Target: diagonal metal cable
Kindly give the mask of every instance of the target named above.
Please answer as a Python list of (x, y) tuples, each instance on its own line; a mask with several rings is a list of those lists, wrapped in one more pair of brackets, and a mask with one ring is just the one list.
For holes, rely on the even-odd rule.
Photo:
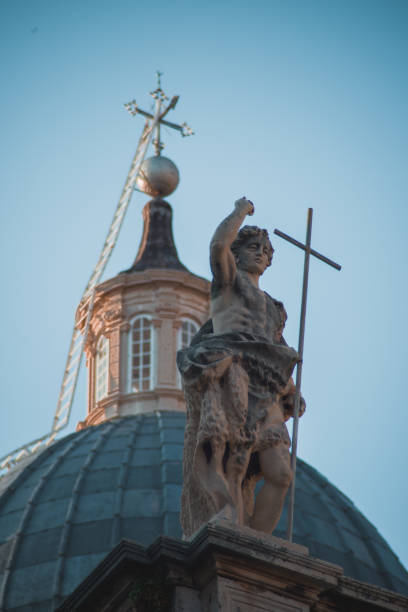
[(82, 359), (83, 349), (86, 343), (94, 302), (95, 290), (105, 269), (116, 243), (135, 186), (135, 182), (149, 145), (156, 127), (163, 115), (160, 111), (160, 103), (156, 103), (155, 117), (146, 119), (145, 125), (124, 186), (97, 263), (89, 279), (81, 299), (81, 316), (75, 323), (73, 330), (55, 414), (53, 420), (51, 431), (40, 437), (21, 446), (0, 458), (0, 476), (23, 458), (32, 454), (42, 447), (51, 444), (60, 430), (67, 426), (70, 417), (73, 400), (78, 380)]

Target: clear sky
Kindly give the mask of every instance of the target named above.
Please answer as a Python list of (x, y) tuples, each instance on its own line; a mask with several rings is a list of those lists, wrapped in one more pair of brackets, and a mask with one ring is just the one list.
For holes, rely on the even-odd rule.
[[(77, 304), (103, 243), (143, 125), (142, 118), (129, 116), (122, 104), (134, 98), (148, 109), (157, 69), (164, 71), (163, 86), (168, 95), (180, 94), (180, 102), (168, 119), (190, 123), (197, 135), (186, 139), (165, 130), (166, 154), (178, 164), (182, 183), (169, 200), (174, 209), (174, 232), (181, 260), (194, 272), (209, 278), (208, 243), (214, 228), (241, 194), (255, 202), (253, 222), (272, 231), (276, 227), (303, 241), (308, 205), (314, 208), (313, 246), (344, 266), (340, 273), (316, 260), (312, 261), (303, 375), (303, 393), (309, 406), (300, 424), (299, 454), (341, 489), (380, 531), (404, 563), (408, 565), (407, 502), (407, 278), (407, 123), (408, 3), (403, 0), (275, 0), (186, 2), (127, 0), (3, 0), (0, 4), (1, 94), (1, 238), (2, 318), (0, 455), (46, 432), (51, 426)], [(263, 279), (263, 288), (284, 302), (289, 316), (285, 335), (289, 344), (297, 346), (303, 258), (297, 249), (274, 236), (275, 260)], [(141, 234), (141, 209), (148, 198), (136, 192), (104, 279), (131, 265)], [(85, 413), (87, 386), (81, 377), (69, 432)]]

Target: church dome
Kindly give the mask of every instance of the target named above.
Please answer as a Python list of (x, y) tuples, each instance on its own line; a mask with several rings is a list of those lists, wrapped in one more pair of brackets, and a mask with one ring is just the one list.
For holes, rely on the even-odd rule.
[[(0, 497), (0, 610), (20, 612), (43, 612), (53, 610), (94, 568), (121, 539), (127, 538), (148, 546), (161, 534), (181, 538), (179, 511), (182, 477), (182, 456), (185, 416), (182, 412), (157, 412), (114, 419), (72, 434), (60, 440), (5, 477)], [(308, 547), (311, 555), (342, 566), (347, 576), (408, 595), (408, 575), (398, 559), (377, 531), (358, 510), (353, 503), (312, 467), (299, 459), (298, 467), (294, 533), (295, 541)], [(285, 511), (274, 535), (284, 537)]]

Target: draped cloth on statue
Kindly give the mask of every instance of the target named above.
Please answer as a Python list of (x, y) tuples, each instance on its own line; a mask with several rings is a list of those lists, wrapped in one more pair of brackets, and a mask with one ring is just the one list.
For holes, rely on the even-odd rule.
[(261, 477), (258, 452), (277, 445), (291, 446), (285, 422), (293, 414), (295, 389), (291, 376), (298, 359), (297, 351), (283, 344), (272, 344), (262, 337), (240, 332), (215, 335), (212, 331), (212, 322), (208, 321), (193, 339), (191, 346), (178, 352), (177, 361), (182, 377), (187, 406), (187, 421), (185, 433), (183, 465), (183, 487), (181, 520), (185, 537), (189, 536), (214, 515), (221, 512), (234, 520), (234, 508), (243, 507), (244, 522), (248, 524), (254, 508), (254, 486)]

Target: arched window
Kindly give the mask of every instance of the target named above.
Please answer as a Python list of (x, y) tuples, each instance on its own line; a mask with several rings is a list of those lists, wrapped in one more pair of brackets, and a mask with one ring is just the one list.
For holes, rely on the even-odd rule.
[(184, 319), (180, 328), (179, 329), (179, 349), (185, 348), (189, 346), (193, 337), (198, 332), (198, 327), (196, 323), (189, 319)]
[(98, 338), (95, 362), (95, 398), (97, 402), (103, 398), (108, 394), (109, 366), (109, 339), (102, 335), (99, 339)]
[[(183, 319), (178, 334), (178, 350), (188, 347), (191, 343), (192, 339), (198, 330), (198, 325), (190, 319)], [(178, 387), (181, 388), (181, 376), (179, 371), (177, 369), (177, 379)]]
[(148, 316), (144, 315), (136, 318), (131, 326), (130, 335), (130, 374), (129, 378), (131, 391), (136, 392), (149, 390), (153, 388), (153, 328), (151, 320)]

